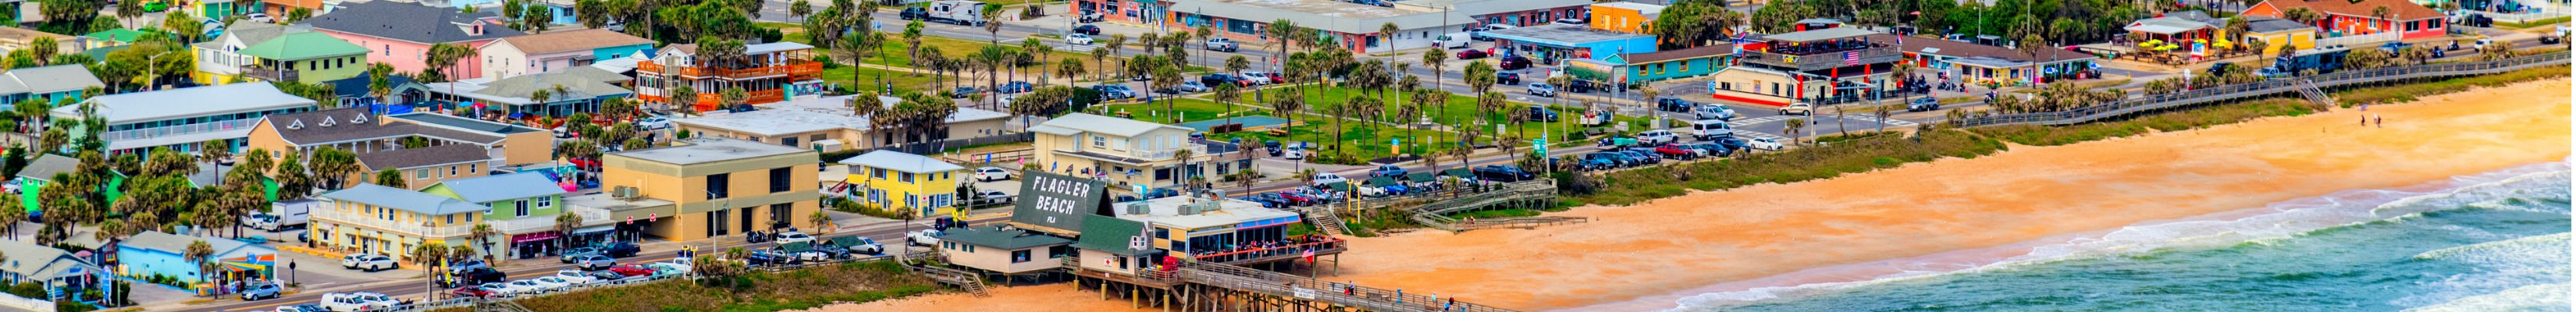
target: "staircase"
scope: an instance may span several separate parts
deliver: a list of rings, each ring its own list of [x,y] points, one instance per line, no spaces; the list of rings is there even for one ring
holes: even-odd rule
[[[2301,96],[2315,104],[2332,106],[2336,103],[2330,96],[2316,86],[2313,80],[2305,79],[2301,79],[2296,89],[2301,95]]]
[[[1460,195],[1458,198],[1424,204],[1407,209],[1412,214],[1411,219],[1430,227],[1455,232],[1483,228],[1516,227],[1521,228],[1579,222],[1547,217],[1545,222],[1497,222],[1493,220],[1463,221],[1446,215],[1453,213],[1483,209],[1501,205],[1534,202],[1549,202],[1554,198],[1556,187],[1553,180],[1543,179],[1492,186],[1484,191]]]
[[[1319,232],[1333,236],[1344,236],[1349,235],[1349,230],[1346,224],[1333,213],[1331,208],[1319,206],[1307,207],[1297,209],[1305,220]]]
[[[915,272],[939,282],[955,285],[969,293],[979,297],[986,297],[990,295],[981,280],[973,273],[956,269],[933,266],[916,266]]]

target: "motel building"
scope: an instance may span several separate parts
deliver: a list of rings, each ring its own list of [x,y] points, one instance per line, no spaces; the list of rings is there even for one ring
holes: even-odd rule
[[[1742,44],[1743,51],[1737,65],[1724,68],[1711,76],[1714,84],[1711,97],[1715,99],[1760,105],[1783,106],[1798,102],[1820,105],[1866,101],[1873,81],[1887,79],[1894,64],[1904,57],[1893,42],[1870,39],[1876,32],[1846,27],[1835,27],[1768,35],[1759,42]]]

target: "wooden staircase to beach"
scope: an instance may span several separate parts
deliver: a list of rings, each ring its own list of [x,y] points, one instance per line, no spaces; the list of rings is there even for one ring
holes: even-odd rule
[[[912,251],[908,250],[897,255],[899,262],[913,272],[941,283],[954,285],[978,297],[991,296],[979,275],[968,271],[934,265],[926,261],[940,259],[940,254],[936,251]]]
[[[534,312],[533,310],[510,300],[486,300],[477,300],[472,306],[472,311],[479,312]]]
[[[1406,210],[1413,214],[1412,219],[1429,227],[1455,232],[1479,229],[1502,228],[1530,228],[1540,226],[1588,222],[1590,219],[1567,217],[1531,217],[1467,220],[1452,218],[1447,214],[1484,209],[1552,202],[1555,197],[1556,187],[1553,180],[1543,179],[1510,183],[1497,186],[1489,186],[1490,190],[1460,195],[1456,198],[1419,205]]]
[[[2299,94],[2307,100],[2315,104],[2332,106],[2336,104],[2333,98],[2318,87],[2312,79],[2301,79],[2296,88]]]
[[[1349,235],[1349,227],[1335,214],[1331,208],[1322,206],[1297,208],[1305,220],[1319,232],[1327,235],[1338,236]]]

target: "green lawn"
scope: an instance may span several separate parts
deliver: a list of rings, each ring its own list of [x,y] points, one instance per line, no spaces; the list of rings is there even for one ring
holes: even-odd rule
[[[1490,123],[1479,126],[1479,130],[1489,137],[1516,136],[1528,139],[1537,139],[1543,134],[1555,142],[1563,142],[1569,132],[1576,132],[1588,129],[1574,124],[1579,121],[1583,95],[1570,94],[1561,99],[1535,103],[1507,101],[1502,110],[1486,114],[1478,114],[1474,96],[1451,94],[1442,103],[1426,108],[1424,114],[1428,115],[1437,123],[1462,127],[1477,124],[1477,119],[1488,122],[1509,122],[1506,118],[1508,110],[1525,109],[1531,105],[1549,106],[1560,115],[1557,122],[1525,122],[1506,129],[1510,133],[1497,133]],[[1311,111],[1324,111],[1323,107],[1342,105],[1355,96],[1367,96],[1372,94],[1338,87],[1324,87],[1317,91],[1307,91]],[[1389,104],[1391,111],[1396,103],[1410,103],[1409,99],[1394,92],[1389,92],[1380,100]],[[1633,116],[1620,116],[1614,120],[1621,122],[1632,122],[1637,119]],[[1509,86],[1496,86],[1495,90],[1504,90]]]
[[[932,76],[926,73],[915,75],[906,71],[891,71],[875,68],[865,68],[853,66],[838,66],[824,70],[820,75],[826,82],[849,86],[853,89],[864,90],[858,82],[868,82],[873,83],[883,79],[890,81],[896,87],[900,89],[921,90],[931,90]],[[853,71],[861,75],[856,81],[852,79]]]
[[[971,40],[925,35],[921,38],[924,48],[939,50],[944,57],[951,58],[964,57],[980,50],[991,43],[984,40]],[[889,33],[888,42],[878,56],[865,59],[867,63],[911,68],[912,56],[907,44],[900,37],[899,28],[897,33]],[[1067,57],[1082,59],[1095,73],[1102,68],[1091,60],[1087,54],[1058,51],[1050,54],[1046,61],[1051,64]],[[812,40],[805,31],[798,30],[785,32],[782,41],[812,44]],[[783,23],[759,23],[762,28],[798,28],[802,25]],[[1018,45],[1014,43],[1006,43],[1001,45],[1013,51],[1018,51]],[[900,21],[886,21],[890,27],[902,27]],[[818,46],[815,51],[828,53],[832,47],[822,47]],[[1053,70],[1052,65],[1048,65],[1047,70]]]
[[[1315,142],[1328,145],[1338,137],[1358,161],[1396,155],[1390,148],[1391,140],[1402,138],[1406,145],[1405,153],[1422,153],[1427,146],[1444,146],[1457,140],[1454,132],[1423,129],[1407,132],[1405,128],[1393,125],[1365,122],[1354,119],[1341,119],[1341,126],[1351,129],[1337,137],[1328,130],[1336,125],[1323,108],[1341,105],[1351,97],[1368,95],[1336,87],[1328,87],[1315,91],[1305,91],[1310,98],[1323,100],[1311,103],[1308,111],[1296,118],[1309,126],[1292,128],[1288,137],[1282,138],[1263,133],[1234,133],[1215,135],[1222,138],[1241,137],[1248,141],[1272,140]],[[1136,119],[1173,124],[1218,119],[1230,116],[1276,116],[1266,108],[1237,105],[1225,105],[1202,99],[1184,98],[1166,102],[1105,105],[1095,112],[1112,115],[1123,112]],[[1564,146],[1569,132],[1583,131],[1590,128],[1573,126],[1579,118],[1578,109],[1565,108],[1579,104],[1568,103],[1555,109],[1560,115],[1560,121],[1522,123],[1508,129],[1511,133],[1494,134],[1490,124],[1479,126],[1485,136],[1479,141],[1489,143],[1496,138],[1516,136],[1535,139],[1544,133],[1555,145]],[[1425,110],[1438,123],[1456,125],[1472,124],[1477,115],[1473,97],[1451,95],[1446,101]],[[1531,103],[1507,103],[1508,109],[1524,109]],[[1265,89],[1270,96],[1293,90],[1282,88]],[[1389,122],[1397,122],[1390,113],[1372,117]],[[1618,122],[1636,123],[1638,119],[1632,116],[1620,116]],[[1502,120],[1504,113],[1485,114],[1492,120]],[[1385,100],[1396,100],[1397,96],[1391,95]]]

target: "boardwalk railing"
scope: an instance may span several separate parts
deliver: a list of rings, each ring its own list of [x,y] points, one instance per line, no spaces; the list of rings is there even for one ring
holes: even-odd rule
[[[1407,294],[1395,290],[1355,286],[1341,283],[1321,281],[1299,276],[1218,263],[1193,262],[1182,265],[1176,277],[1187,282],[1242,291],[1325,302],[1374,311],[1442,311],[1465,312],[1497,312],[1509,310],[1459,301],[1454,304],[1416,292]]]
[[[1994,115],[1957,119],[1954,124],[1961,127],[1972,127],[2027,124],[2036,125],[2067,125],[2148,111],[2235,100],[2296,91],[2302,87],[2302,80],[2285,78],[2242,84],[2220,86],[2176,93],[2135,97],[2066,111]],[[2545,66],[2561,66],[2569,62],[2570,53],[2563,51],[2544,54],[2489,61],[2415,65],[2363,70],[2349,70],[2306,77],[2317,88],[2324,88],[2422,78],[2492,74]]]
[[[1457,198],[1420,205],[1407,209],[1413,214],[1412,219],[1427,226],[1455,232],[1478,228],[1457,226],[1462,221],[1445,215],[1447,214],[1484,208],[1519,201],[1541,200],[1554,198],[1556,186],[1551,178],[1504,184],[1491,191],[1472,194]]]

